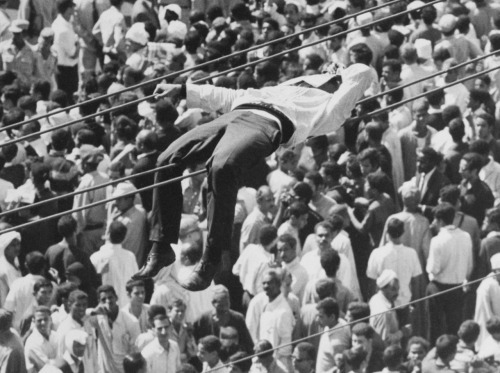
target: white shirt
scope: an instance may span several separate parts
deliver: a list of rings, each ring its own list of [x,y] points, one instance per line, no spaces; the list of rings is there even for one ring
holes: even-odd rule
[[[29,274],[14,281],[11,286],[3,307],[7,310],[13,312],[13,324],[14,328],[19,329],[20,323],[22,321],[23,313],[18,311],[25,310],[31,309],[35,302],[35,299],[33,295],[33,287],[36,282],[44,279],[42,276]]]
[[[120,48],[120,44],[122,43],[125,36],[126,25],[124,16],[116,7],[112,6],[103,12],[94,26],[92,33],[102,41],[103,45],[103,51],[107,52],[111,51],[115,52]],[[109,60],[108,56],[105,57]]]
[[[297,257],[289,263],[282,262],[282,266],[291,274],[292,278],[291,290],[298,298],[301,304],[303,297],[305,288],[307,284],[309,278],[306,270],[300,263]]]
[[[412,117],[411,112],[407,106],[403,105],[403,106],[393,109],[389,113],[389,125],[397,131],[409,126],[412,122]]]
[[[371,316],[370,320],[370,324],[385,342],[389,337],[401,339],[402,333],[399,327],[399,323],[396,312],[393,310],[389,311],[393,306],[380,290],[370,299],[369,303]],[[375,316],[377,314],[381,315]]]
[[[238,106],[247,103],[256,103],[264,101],[274,106],[289,118],[295,126],[295,132],[285,147],[299,144],[312,136],[317,136],[330,133],[339,129],[346,119],[350,117],[355,103],[363,96],[363,92],[369,87],[373,79],[370,68],[361,64],[354,64],[342,72],[343,83],[333,95],[318,89],[288,86],[267,87],[262,89],[235,90],[205,85],[199,85],[187,84],[187,101],[188,107],[199,107],[210,112],[220,111],[226,113]]]
[[[429,279],[445,284],[460,284],[469,277],[472,270],[473,263],[472,248],[472,242],[469,234],[451,225],[441,228],[437,236],[431,239],[429,255],[426,268],[429,275]]]
[[[181,364],[180,357],[180,352],[178,344],[174,340],[169,340],[168,352],[160,343],[157,338],[156,338],[142,350],[141,354],[146,361],[147,369],[148,372],[154,372],[175,373]]]
[[[0,257],[0,306],[3,306],[6,300],[10,288],[12,284],[16,279],[21,278],[21,272],[15,267],[7,261],[6,257],[2,254]]]
[[[347,323],[343,319],[339,319],[337,324],[331,329],[325,326],[324,331],[329,331],[322,334],[320,338],[316,363],[316,372],[328,372],[336,366],[334,358],[336,354],[341,353],[349,348],[351,343],[351,337],[350,328],[346,325]]]
[[[480,170],[479,174],[479,178],[487,184],[490,188],[495,198],[495,206],[500,202],[500,164],[496,162],[489,156],[489,162]]]
[[[396,303],[399,305],[408,303],[411,299],[411,290],[410,285],[411,279],[422,274],[422,269],[416,252],[414,249],[401,245],[396,245],[391,242],[372,251],[369,259],[366,273],[369,278],[376,280],[382,273],[386,269],[394,270],[400,283],[400,292]]]
[[[273,258],[272,254],[266,251],[262,245],[250,244],[243,250],[233,268],[233,274],[239,277],[244,290],[248,291],[250,294],[255,295],[262,291],[262,283],[261,285],[262,276],[268,264]]]
[[[2,211],[6,211],[6,206],[5,199],[7,195],[8,190],[13,189],[15,189],[13,184],[10,182],[0,178],[0,207]]]
[[[474,320],[480,325],[486,325],[486,322],[493,317],[500,317],[500,285],[496,278],[492,277],[483,280],[480,284],[476,292],[476,303],[474,315]],[[477,347],[481,346],[487,338],[489,334],[484,328],[481,328],[479,336],[476,343]]]
[[[255,343],[263,339],[270,341],[273,346],[279,346],[285,344],[290,343],[292,338],[292,332],[295,322],[292,310],[285,297],[281,294],[271,302],[265,293],[261,292],[250,301],[246,316],[246,323],[250,333]],[[281,349],[274,351],[277,358],[290,356],[292,351],[290,345]]]
[[[63,16],[59,14],[52,24],[52,29],[54,32],[54,48],[57,54],[57,64],[59,65],[72,67],[77,65],[78,61],[77,49],[78,37],[73,28],[72,23],[65,20]]]
[[[136,317],[131,311],[131,306],[129,302],[126,306],[121,309],[121,311],[127,313],[131,316],[138,320],[140,327],[141,333],[143,333],[147,331],[149,322],[148,321],[148,317],[149,305],[147,304],[143,304],[141,310],[139,317]]]
[[[90,256],[90,259],[96,270],[96,272],[102,276],[102,281],[103,285],[109,285],[113,286],[118,296],[118,302],[121,308],[127,304],[128,297],[126,291],[126,284],[130,279],[138,270],[136,259],[134,254],[130,251],[123,249],[121,245],[106,243],[95,253]]]
[[[28,372],[34,371],[35,372],[46,364],[51,360],[57,358],[57,352],[56,333],[51,330],[48,340],[39,332],[37,328],[34,328],[31,334],[27,339],[25,343],[25,351],[26,365]]]
[[[281,194],[285,191],[290,190],[297,181],[296,178],[285,173],[278,168],[267,175],[267,182],[275,198],[276,203],[278,203]]]
[[[202,373],[207,372],[227,373],[229,373],[229,367],[224,367],[224,365],[220,359],[217,364],[212,368],[211,369],[207,362],[203,362],[203,364]]]

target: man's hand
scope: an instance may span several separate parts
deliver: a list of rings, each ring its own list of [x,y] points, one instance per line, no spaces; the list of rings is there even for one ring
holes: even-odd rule
[[[161,83],[156,86],[154,93],[156,99],[159,99],[165,97],[171,97],[176,95],[180,92],[181,86],[180,84],[169,84]]]

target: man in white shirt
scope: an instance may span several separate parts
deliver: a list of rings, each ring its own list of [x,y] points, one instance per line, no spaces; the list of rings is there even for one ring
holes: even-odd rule
[[[41,370],[43,366],[53,359],[57,358],[57,353],[56,332],[50,329],[51,322],[50,324],[50,309],[45,306],[40,306],[35,309],[33,320],[34,328],[25,343],[25,349],[26,365],[28,372],[37,372]]]
[[[375,283],[384,270],[389,269],[395,272],[399,281],[400,287],[400,291],[397,300],[398,305],[406,304],[411,301],[412,295],[411,290],[415,283],[416,278],[422,274],[422,270],[419,259],[415,250],[401,244],[401,238],[404,233],[404,222],[395,218],[390,218],[386,225],[387,229],[387,237],[389,241],[387,244],[372,251],[368,262],[367,271],[367,277],[372,280],[372,295],[375,291]]]
[[[45,258],[39,251],[30,252],[26,257],[26,266],[29,272],[26,276],[19,278],[12,283],[3,308],[14,313],[13,320],[13,324],[14,328],[19,329],[24,312],[32,307],[35,301],[33,293],[33,289],[36,282],[44,279],[43,275],[45,271]]]
[[[247,306],[251,298],[262,291],[262,278],[265,271],[268,267],[268,264],[273,261],[273,256],[270,251],[275,248],[278,239],[276,227],[269,225],[264,225],[260,230],[260,245],[249,244],[239,257],[233,268],[233,274],[239,278],[245,292],[243,303]]]
[[[129,280],[126,285],[126,290],[129,301],[126,306],[122,308],[122,311],[128,313],[132,316],[136,318],[139,322],[141,333],[147,332],[148,328],[148,315],[149,305],[144,303],[146,295],[145,285],[144,281],[140,280]]]
[[[454,226],[455,209],[450,203],[444,203],[437,206],[434,211],[434,224],[439,230],[439,234],[431,239],[430,249],[426,269],[430,282],[427,288],[427,294],[434,294],[467,282],[473,268],[472,242],[469,234]],[[431,338],[432,342],[439,336],[445,333],[455,334],[463,320],[462,311],[464,304],[464,290],[460,289],[429,299],[429,307]]]
[[[90,259],[95,268],[97,273],[102,275],[102,284],[113,286],[118,292],[118,299],[120,307],[124,307],[127,303],[128,298],[126,290],[126,285],[128,281],[138,269],[135,255],[130,251],[124,249],[121,245],[126,235],[127,229],[124,224],[118,221],[114,221],[110,226],[109,231],[109,240],[105,245],[101,247],[99,251],[91,255]]]
[[[267,175],[267,180],[268,184],[273,194],[275,199],[275,203],[279,203],[279,198],[283,191],[290,190],[297,181],[297,180],[291,173],[296,169],[298,160],[296,154],[291,150],[287,149],[278,155],[278,168]]]
[[[125,17],[120,10],[123,0],[110,0],[111,7],[102,12],[97,22],[94,26],[92,32],[95,37],[103,47],[103,53],[105,54],[104,63],[108,63],[113,59],[117,59],[123,62],[125,61],[125,38],[126,26]]]
[[[264,276],[262,281],[264,291],[256,295],[250,302],[246,316],[246,324],[255,343],[263,339],[270,341],[274,347],[290,343],[292,338],[292,333],[295,322],[294,316],[291,308],[284,296],[281,293],[281,273],[271,268]],[[286,366],[290,365],[291,346],[286,346],[275,351],[275,358],[280,361]]]
[[[296,246],[297,242],[295,238],[287,234],[279,236],[277,246],[278,257],[281,262],[282,267],[288,271],[291,274],[292,278],[291,290],[298,298],[301,303],[306,285],[308,281],[308,275],[306,270],[300,263],[296,253]]]
[[[97,290],[99,298],[99,306],[91,312],[90,323],[96,330],[98,340],[97,351],[97,358],[99,370],[111,373],[123,373],[123,360],[126,355],[135,352],[135,342],[140,333],[139,322],[133,317],[119,309],[117,302],[118,299],[114,287],[107,285],[103,285]]]
[[[84,370],[82,360],[83,357],[87,348],[87,344],[90,336],[85,332],[81,330],[73,330],[65,335],[65,341],[66,351],[63,355],[58,357],[55,361],[51,362],[43,367],[40,373],[53,373],[76,372],[88,372],[88,370]]]
[[[257,204],[245,219],[241,228],[240,245],[240,253],[242,253],[248,244],[259,244],[260,240],[259,241],[260,230],[264,225],[272,223],[271,216],[272,210],[275,206],[272,191],[268,186],[262,186],[257,190],[256,199]]]
[[[4,304],[8,293],[9,293],[10,288],[15,280],[21,277],[21,273],[19,269],[18,257],[20,252],[20,247],[21,236],[17,231],[13,231],[0,235],[0,307]]]
[[[229,371],[228,367],[222,367],[224,365],[220,359],[219,355],[222,346],[220,340],[216,336],[210,335],[205,337],[201,338],[198,344],[198,358],[202,361],[203,365],[202,373],[207,372],[224,373],[228,373]]]
[[[174,373],[179,368],[181,364],[179,347],[177,343],[169,338],[170,334],[170,330],[172,326],[168,316],[164,315],[156,315],[153,320],[155,339],[144,348],[141,353],[146,361],[148,372],[157,372]]]
[[[328,297],[317,303],[316,308],[318,312],[317,318],[320,326],[327,332],[321,335],[320,340],[316,364],[316,372],[329,372],[336,366],[335,357],[336,354],[342,354],[343,351],[349,349],[351,342],[351,337],[350,328],[346,327],[346,322],[339,318],[339,307],[336,301],[332,298]]]
[[[71,22],[75,7],[73,0],[57,0],[57,5],[58,15],[52,24],[52,29],[54,32],[54,48],[57,54],[57,65],[56,79],[58,88],[66,92],[69,102],[72,103],[74,94],[78,89],[78,65],[79,43],[78,37],[74,30],[73,25]]]
[[[479,176],[480,180],[487,184],[493,194],[495,198],[495,205],[498,205],[500,202],[500,164],[496,162],[490,154],[490,147],[487,141],[483,140],[477,140],[469,144],[469,151],[477,153],[481,155],[485,161],[484,165],[479,172]]]
[[[195,157],[200,161],[211,159],[208,173],[209,187],[208,222],[208,243],[201,260],[192,273],[182,284],[187,290],[201,290],[208,287],[219,266],[223,248],[230,245],[236,199],[242,174],[250,167],[274,152],[281,145],[287,147],[301,143],[309,137],[319,136],[336,131],[349,116],[356,102],[373,81],[368,65],[354,64],[342,72],[342,83],[333,95],[324,91],[336,79],[333,75],[316,75],[298,78],[287,84],[302,84],[302,87],[289,86],[267,87],[257,90],[234,90],[206,85],[159,85],[157,89],[163,95],[180,95],[186,97],[189,107],[199,106],[210,112],[219,111],[227,113],[206,125],[197,127],[174,142],[158,159],[158,165],[171,164],[177,165],[157,174],[156,178],[158,182],[181,175],[187,163]],[[154,242],[148,263],[136,276],[149,277],[157,274],[162,267],[172,264],[174,257],[170,244],[177,242],[178,231],[171,226],[177,226],[181,216],[178,206],[182,191],[175,185],[167,185],[159,190],[153,202],[157,213],[152,216],[153,233],[150,238]],[[315,90],[304,86],[321,88]],[[330,93],[336,88],[330,86]]]

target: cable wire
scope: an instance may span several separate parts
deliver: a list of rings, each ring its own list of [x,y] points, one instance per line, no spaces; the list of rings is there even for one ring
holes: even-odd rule
[[[81,211],[89,208],[98,206],[115,200],[118,198],[129,197],[134,196],[138,193],[151,190],[155,188],[160,187],[176,182],[180,181],[187,178],[199,175],[206,173],[206,170],[199,170],[194,172],[178,177],[138,189],[135,191],[123,194],[119,197],[112,197],[76,208],[63,212],[44,217],[35,221],[30,222],[18,225],[14,227],[3,230],[0,233],[2,234],[7,233],[13,231],[17,231],[24,228],[40,223],[64,216],[72,213]]]
[[[183,74],[192,71],[218,63],[223,61],[252,51],[257,50],[276,43],[282,42],[294,37],[328,26],[344,22],[350,19],[355,18],[360,15],[392,5],[400,2],[400,0],[395,0],[349,15],[347,15],[339,19],[330,21],[323,24],[314,26],[274,40],[268,41],[264,43],[250,47],[244,50],[234,52],[226,56],[202,63],[195,66],[178,71],[144,82],[139,83],[133,86],[111,93],[106,94],[92,99],[63,108],[54,110],[48,113],[42,114],[12,125],[0,128],[0,132],[15,128],[31,122],[31,121],[45,118],[71,110],[79,107],[85,104],[94,103],[128,91],[137,89],[147,85],[156,83],[168,78],[172,78]],[[418,7],[411,11],[421,9]],[[441,2],[445,0],[438,0]],[[431,3],[425,5],[431,5]]]
[[[371,118],[373,116],[381,113],[401,106],[407,103],[426,96],[431,93],[437,92],[460,83],[477,77],[495,70],[500,69],[500,65],[487,70],[482,71],[455,81],[443,86],[422,93],[416,96],[403,100],[402,101],[371,112],[359,117],[349,118],[342,126],[349,122]],[[0,217],[33,207],[35,207],[50,203],[67,197],[84,193],[88,191],[99,189],[103,187],[132,179],[135,177],[140,176],[162,170],[168,167],[168,166],[163,166],[134,175],[132,175],[110,182],[97,186],[92,187],[87,189],[77,190],[66,195],[56,197],[38,202],[32,205],[23,207],[0,213]],[[464,66],[465,62],[447,70],[447,71]],[[359,103],[368,101],[376,97],[372,96],[367,99],[364,99],[358,102]],[[402,89],[400,87],[381,93],[383,95],[396,89]],[[413,83],[418,83],[418,80]]]
[[[306,44],[286,50],[270,56],[233,68],[212,75],[198,80],[193,83],[200,83],[231,72],[242,70],[247,67],[250,67],[259,63],[280,57],[285,55],[314,45],[319,44],[337,37],[346,35],[352,32],[360,30],[364,28],[370,27],[385,21],[420,9],[443,1],[445,0],[435,0],[411,10],[407,10],[372,22],[365,25],[356,27]],[[102,115],[148,100],[156,98],[155,94],[146,96],[130,102],[111,108],[77,119],[43,130],[8,141],[0,144],[0,148],[7,145],[13,144],[59,129]],[[36,120],[32,117],[30,120],[14,124],[6,127],[0,128],[0,131],[10,129],[17,127],[21,124]],[[164,79],[157,78],[143,83],[145,84],[153,84]],[[84,102],[86,103],[93,102],[92,99]],[[107,96],[101,96],[98,99],[100,100]],[[70,109],[66,107],[64,111]]]
[[[492,273],[479,279],[473,280],[465,284],[461,284],[434,294],[427,295],[421,298],[409,302],[405,304],[393,307],[388,310],[364,317],[352,322],[337,326],[331,329],[327,329],[300,339],[284,344],[262,352],[251,355],[236,361],[224,364],[220,367],[207,370],[205,373],[214,372],[222,368],[230,366],[259,356],[264,355],[277,350],[295,345],[301,342],[305,342],[315,337],[347,327],[366,321],[372,318],[381,316],[387,313],[411,306],[426,300],[440,296],[444,294],[452,292],[467,286],[469,286],[489,278],[497,276],[496,274]]]

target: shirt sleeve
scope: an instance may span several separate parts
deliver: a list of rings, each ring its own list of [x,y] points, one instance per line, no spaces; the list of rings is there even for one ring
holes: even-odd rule
[[[224,113],[231,111],[232,104],[236,98],[244,96],[246,91],[242,90],[236,90],[219,87],[215,87],[211,85],[201,84],[203,85],[188,84],[186,85],[187,93],[187,106],[190,108],[200,108],[207,111],[212,112],[220,111]]]
[[[429,275],[429,279],[432,281],[436,275],[440,272],[441,268],[441,266],[439,254],[438,250],[439,250],[438,244],[435,239],[431,241],[429,255],[426,268],[427,272]]]

